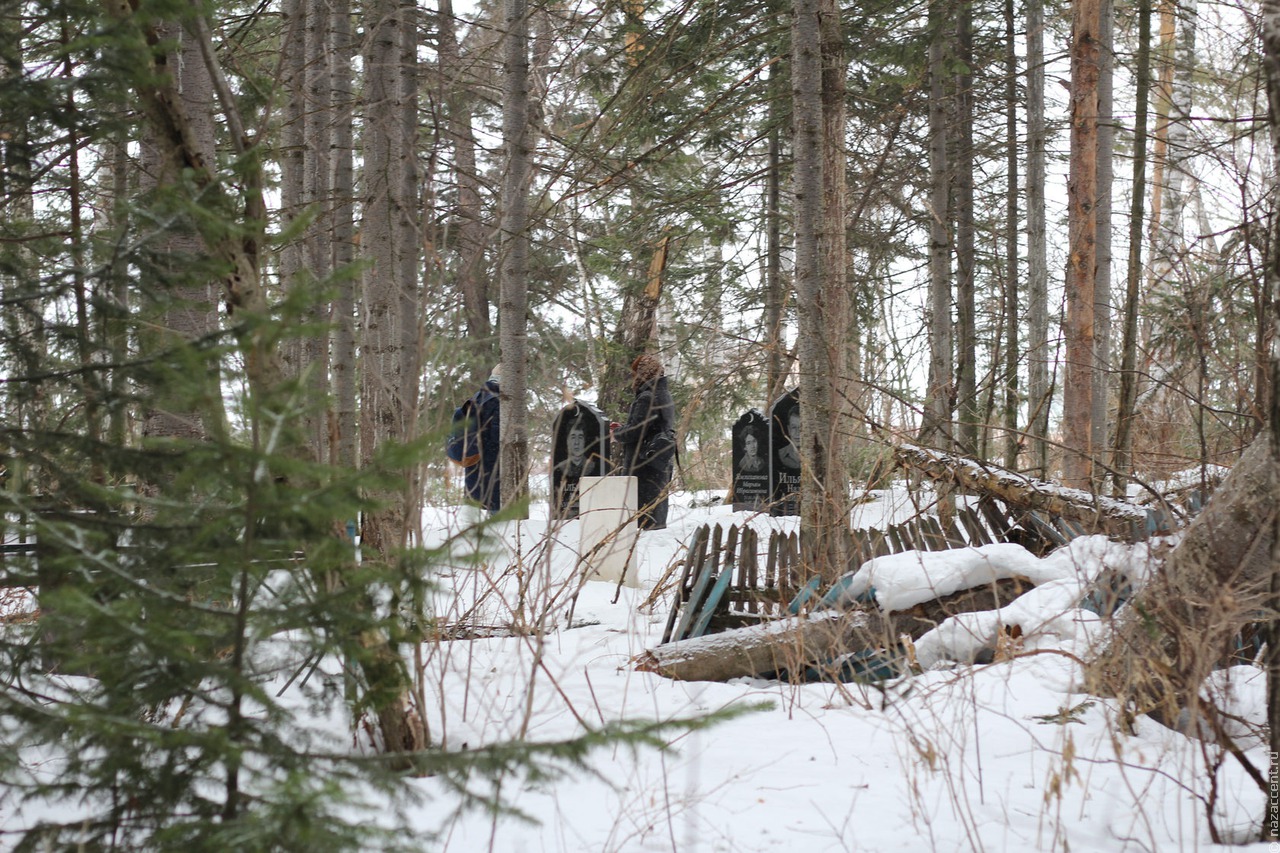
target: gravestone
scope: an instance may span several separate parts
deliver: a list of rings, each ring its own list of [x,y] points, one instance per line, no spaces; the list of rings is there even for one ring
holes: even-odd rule
[[[732,426],[732,453],[733,509],[759,511],[768,506],[770,499],[769,452],[769,425],[763,413],[756,409],[752,409],[740,417]]]
[[[584,476],[579,483],[581,518],[579,556],[581,564],[586,567],[586,579],[622,583],[630,587],[639,587],[634,555],[638,534],[637,515],[638,485],[636,476]]]
[[[553,423],[552,490],[552,516],[558,519],[570,519],[578,516],[579,480],[585,476],[604,476],[609,474],[610,442],[609,421],[600,410],[590,404],[576,400],[558,413]]]
[[[770,497],[771,515],[800,515],[801,467],[799,450],[801,414],[798,389],[794,389],[778,399],[770,409]]]

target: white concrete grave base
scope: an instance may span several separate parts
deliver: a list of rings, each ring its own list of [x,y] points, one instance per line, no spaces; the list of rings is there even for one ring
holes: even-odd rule
[[[584,476],[579,480],[580,555],[586,566],[587,580],[601,580],[616,583],[622,578],[626,586],[639,587],[633,554],[638,534],[636,519],[638,500],[637,478],[633,476]]]

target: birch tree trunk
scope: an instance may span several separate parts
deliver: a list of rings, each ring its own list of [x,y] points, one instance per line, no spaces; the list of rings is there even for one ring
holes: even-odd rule
[[[1097,261],[1097,172],[1098,80],[1100,69],[1100,30],[1101,0],[1075,0],[1071,54],[1071,123],[1067,278],[1065,284],[1067,304],[1064,333],[1066,353],[1064,370],[1063,429],[1064,456],[1063,484],[1088,491],[1093,489],[1092,411],[1095,333],[1094,298]]]
[[[506,0],[504,18],[505,42],[505,68],[503,86],[503,133],[506,167],[503,183],[500,235],[501,255],[501,296],[499,308],[499,331],[503,370],[501,387],[500,462],[502,501],[504,507],[521,507],[521,517],[527,517],[528,474],[529,470],[526,397],[527,367],[528,237],[527,199],[530,164],[529,135],[529,28],[527,0]]]
[[[1162,69],[1168,96],[1161,102],[1166,118],[1163,128],[1162,179],[1159,183],[1160,203],[1153,206],[1153,228],[1157,229],[1153,240],[1152,269],[1156,287],[1173,287],[1174,270],[1186,256],[1185,220],[1186,216],[1189,141],[1194,88],[1197,0],[1181,0],[1167,13],[1169,17],[1162,35],[1173,43],[1161,44],[1170,63]]]

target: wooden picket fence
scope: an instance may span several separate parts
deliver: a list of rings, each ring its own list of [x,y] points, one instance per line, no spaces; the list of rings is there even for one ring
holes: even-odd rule
[[[758,532],[750,526],[728,526],[706,524],[696,530],[681,562],[675,601],[664,632],[663,643],[780,617],[797,592],[799,575],[799,536],[794,532],[786,534],[775,531],[770,535],[765,563],[761,572]]]
[[[748,525],[707,525],[697,528],[679,565],[675,599],[665,627],[662,643],[684,639],[779,618],[798,609],[795,605],[802,590],[799,534],[771,531],[762,570],[758,531]],[[1039,543],[1048,550],[1086,532],[1081,526],[1037,514],[1031,520],[1026,513],[1012,513],[997,501],[985,498],[958,509],[946,530],[935,516],[921,515],[884,529],[849,530],[849,571],[855,571],[872,558],[914,550],[934,551],[1012,541]]]

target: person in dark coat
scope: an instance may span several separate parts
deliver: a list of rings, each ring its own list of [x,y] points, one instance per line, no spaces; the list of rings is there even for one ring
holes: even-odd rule
[[[492,513],[501,507],[499,462],[500,434],[499,384],[501,377],[501,366],[495,366],[489,378],[472,398],[477,417],[480,439],[479,443],[480,457],[479,462],[466,468],[465,481],[467,495]]]
[[[642,530],[666,528],[668,512],[668,491],[675,459],[675,415],[674,404],[661,362],[654,355],[642,354],[632,364],[633,387],[636,397],[630,408],[628,419],[613,435],[621,447],[622,473],[636,476],[638,483],[639,525]]]

